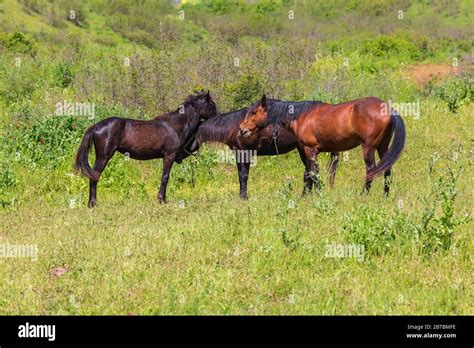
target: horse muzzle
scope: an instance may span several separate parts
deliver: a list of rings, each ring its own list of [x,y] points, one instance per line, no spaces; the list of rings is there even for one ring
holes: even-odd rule
[[[246,128],[240,128],[239,135],[241,137],[249,137],[251,134],[251,132]]]

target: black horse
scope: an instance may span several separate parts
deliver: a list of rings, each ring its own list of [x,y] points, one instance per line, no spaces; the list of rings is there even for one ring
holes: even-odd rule
[[[184,148],[194,140],[195,133],[203,121],[218,114],[217,108],[209,93],[202,92],[189,96],[187,100],[174,111],[160,115],[151,120],[144,121],[114,117],[105,119],[92,126],[87,130],[79,147],[76,157],[75,167],[90,179],[89,207],[93,207],[96,202],[96,189],[101,174],[108,162],[116,151],[127,154],[133,159],[144,160],[159,158],[164,158],[163,170],[160,189],[158,195],[159,203],[166,203],[166,188],[171,168],[175,161],[179,163],[190,154]],[[95,148],[96,160],[92,169],[88,161],[88,154],[92,141]]]
[[[270,118],[262,129],[248,137],[244,137],[239,127],[249,110],[255,108],[260,101],[260,99],[255,105],[238,110],[225,113],[218,116],[210,118],[201,125],[196,134],[196,139],[186,151],[192,152],[196,151],[204,142],[217,142],[226,144],[236,153],[239,151],[250,151],[258,156],[271,156],[285,154],[297,148],[301,159],[306,168],[307,160],[304,152],[298,145],[298,141],[292,132],[286,129],[279,124],[279,119],[274,118],[270,114]],[[245,155],[241,156],[236,156],[240,187],[240,197],[247,200],[247,184],[250,168],[251,161],[249,161],[250,155]],[[310,192],[313,186],[313,180],[305,168],[304,175],[304,187],[303,194]],[[295,108],[294,112],[299,113],[303,111],[303,105],[300,103],[295,103]],[[331,164],[331,173],[335,171],[337,164],[337,160],[333,160]],[[273,99],[268,99],[268,103],[272,103],[279,100]]]

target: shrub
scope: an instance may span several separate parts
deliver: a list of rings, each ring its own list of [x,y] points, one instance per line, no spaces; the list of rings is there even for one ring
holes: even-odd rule
[[[213,13],[218,14],[226,13],[230,11],[232,7],[232,3],[230,1],[224,0],[206,0],[204,3]]]
[[[44,5],[45,4],[40,1],[36,0],[20,0],[19,2],[21,3],[25,12],[30,13],[35,13],[40,14]]]
[[[216,168],[218,163],[219,157],[218,153],[212,149],[206,146],[204,146],[199,150],[199,154],[197,156],[198,170],[199,180],[213,181],[214,177],[214,168]]]
[[[12,171],[7,163],[0,163],[0,191],[4,191],[12,188],[15,187],[18,181],[13,171]]]
[[[368,255],[378,255],[386,253],[390,248],[396,237],[395,223],[384,210],[367,206],[363,206],[357,209],[353,209],[350,214],[345,215],[342,227],[342,231],[347,242],[363,245]]]
[[[60,62],[60,63],[56,65],[55,74],[55,85],[60,87],[65,88],[71,85],[72,82],[74,77],[70,64],[64,62]]]
[[[428,93],[434,96],[443,101],[451,112],[455,113],[461,106],[474,100],[474,96],[473,85],[474,79],[468,76],[464,76],[460,78],[452,78],[441,84],[428,87]]]
[[[5,208],[11,205],[14,198],[12,195],[12,190],[17,186],[18,180],[15,174],[7,163],[0,163],[0,208]]]
[[[278,8],[279,7],[277,3],[273,0],[265,0],[267,1],[263,1],[257,4],[256,11],[257,13],[266,14],[275,12]]]
[[[127,5],[120,3],[117,4],[121,10],[117,13],[112,11],[113,6],[110,8],[106,7],[104,11],[107,13],[106,21],[107,25],[113,30],[130,40],[151,47],[157,47],[161,44],[168,43],[171,41],[179,40],[184,27],[181,21],[166,15],[173,11],[173,7],[165,2],[157,2],[149,1],[142,4],[132,2]],[[160,13],[160,18],[157,22],[155,14]]]
[[[19,126],[15,127],[11,125],[8,130],[8,137],[10,140],[6,145],[9,149],[11,153],[20,153],[21,161],[28,164],[40,165],[48,169],[55,169],[65,157],[65,155],[70,153],[81,140],[86,127],[90,124],[90,120],[84,117],[62,116],[55,116],[40,120],[33,120],[30,125]],[[72,159],[68,158],[72,164]]]
[[[196,184],[197,176],[197,165],[198,161],[194,156],[190,156],[181,163],[181,164],[174,167],[172,172],[173,182],[177,184],[179,187],[184,185],[188,185],[194,188]]]
[[[12,115],[15,122],[28,122],[38,115],[38,111],[37,104],[29,99],[23,99],[11,104],[11,108],[13,111]]]
[[[87,25],[86,16],[86,11],[85,6],[83,1],[77,0],[69,0],[65,1],[63,0],[59,2],[59,6],[63,12],[64,18],[68,20],[77,26],[81,27],[85,27]]]
[[[467,216],[461,218],[455,217],[455,201],[457,194],[456,186],[462,170],[461,166],[454,170],[448,165],[447,174],[441,175],[436,178],[432,192],[423,199],[425,207],[419,222],[415,225],[420,240],[422,253],[428,254],[433,252],[449,250],[453,244],[454,236],[454,231],[456,227],[467,222],[470,218]],[[432,167],[430,165],[430,172]]]
[[[405,35],[401,34],[399,35],[379,35],[374,39],[366,40],[362,47],[361,53],[371,55],[380,58],[389,58],[393,56],[397,56],[407,61],[415,60],[420,58],[420,51],[413,41]]]
[[[34,57],[37,53],[36,42],[34,38],[27,34],[20,32],[15,31],[7,35],[0,38],[2,45],[10,51],[16,53],[28,54]]]
[[[228,83],[224,85],[224,93],[231,101],[231,109],[237,109],[248,106],[256,102],[256,97],[261,96],[264,92],[263,87],[263,83],[259,76],[255,73],[250,72],[244,75],[234,83]]]
[[[37,72],[38,64],[30,58],[20,59],[20,66],[16,66],[12,65],[13,58],[10,56],[6,56],[2,59],[2,65],[0,65],[0,98],[4,100],[7,105],[15,104],[31,98],[38,86]],[[12,58],[12,60],[8,62],[8,58]]]

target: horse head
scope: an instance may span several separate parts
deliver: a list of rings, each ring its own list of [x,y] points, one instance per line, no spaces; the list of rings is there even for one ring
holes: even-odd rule
[[[262,99],[249,109],[239,127],[240,129],[239,136],[244,137],[248,137],[266,126],[268,119],[268,110],[267,99],[265,95],[263,95]]]

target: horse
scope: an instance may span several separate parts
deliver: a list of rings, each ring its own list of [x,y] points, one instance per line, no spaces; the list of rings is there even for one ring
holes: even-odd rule
[[[166,202],[166,189],[171,169],[174,162],[179,163],[189,155],[184,149],[194,140],[195,133],[203,121],[218,114],[218,110],[209,93],[202,91],[188,97],[176,110],[157,116],[150,120],[138,120],[115,117],[105,119],[89,127],[85,133],[76,155],[75,164],[75,169],[83,173],[90,181],[88,206],[91,208],[95,206],[97,185],[101,175],[107,164],[116,151],[138,160],[146,160],[162,158],[164,162],[160,188],[158,195],[158,200],[161,204]],[[88,153],[93,142],[95,149],[96,159],[92,169],[89,164]]]
[[[372,182],[374,178],[384,173],[384,191],[387,196],[390,190],[390,182],[391,168],[400,156],[405,144],[406,134],[403,120],[399,114],[380,99],[375,97],[368,97],[338,104],[331,104],[320,102],[298,102],[269,100],[263,95],[262,99],[249,109],[239,127],[241,136],[246,137],[251,137],[263,131],[270,122],[277,122],[279,127],[291,132],[297,139],[299,146],[303,149],[306,159],[306,171],[310,174],[317,188],[320,189],[319,178],[319,170],[317,160],[318,154],[322,152],[330,152],[336,155],[336,161],[330,164],[335,174],[339,152],[349,150],[361,145],[366,168],[365,184],[363,192],[368,193]],[[375,164],[375,150],[377,150],[380,160],[379,164]],[[393,135],[392,145],[389,146]]]
[[[297,138],[290,131],[283,129],[279,130],[278,138],[275,138],[275,123],[272,117],[262,130],[253,136],[247,137],[241,137],[239,127],[250,107],[246,107],[241,109],[221,114],[219,116],[210,118],[201,125],[196,134],[196,138],[189,148],[185,148],[189,152],[195,152],[202,144],[207,142],[222,143],[228,145],[235,154],[240,186],[240,198],[244,200],[248,198],[247,184],[250,170],[251,158],[252,152],[259,156],[273,156],[288,153],[296,148],[300,155],[301,160],[305,165],[306,159],[303,149],[298,146]],[[310,190],[311,179],[305,170],[304,176],[305,188],[302,193],[304,194]],[[244,155],[236,155],[239,153]]]

